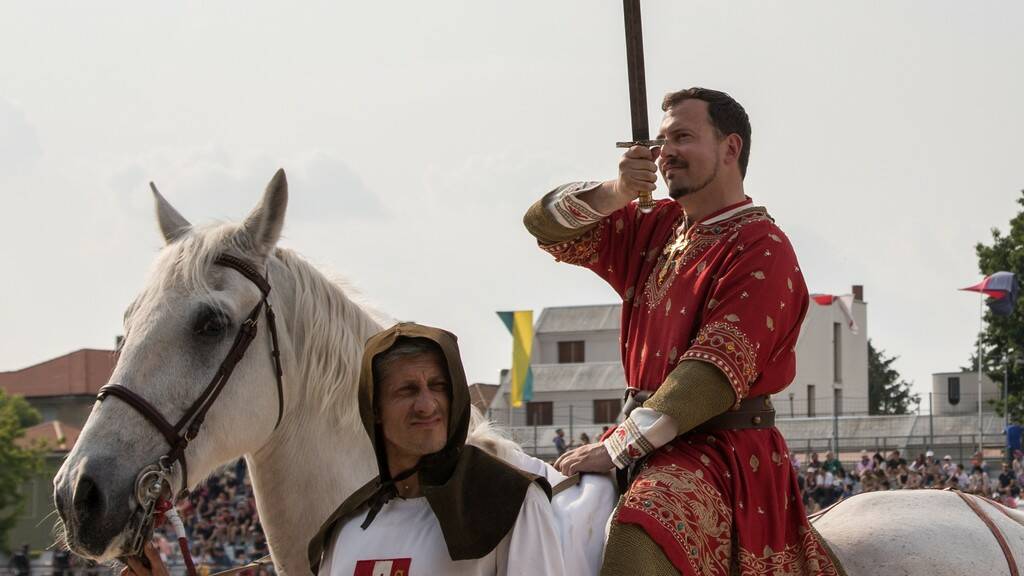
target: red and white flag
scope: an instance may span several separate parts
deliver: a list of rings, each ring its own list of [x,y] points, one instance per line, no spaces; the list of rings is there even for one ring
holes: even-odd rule
[[[837,296],[829,294],[811,294],[810,296],[813,301],[822,306],[830,306],[835,303],[838,303],[840,308],[846,317],[848,325],[852,333],[857,334],[859,331],[859,327],[854,317],[852,310],[854,299],[854,294],[846,294]]]

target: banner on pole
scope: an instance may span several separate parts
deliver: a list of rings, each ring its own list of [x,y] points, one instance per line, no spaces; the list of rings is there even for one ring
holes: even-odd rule
[[[532,400],[532,390],[533,376],[530,364],[533,341],[533,329],[532,310],[522,311],[496,312],[513,336],[513,354],[510,383],[511,385],[510,402],[513,407],[521,407],[523,402]]]

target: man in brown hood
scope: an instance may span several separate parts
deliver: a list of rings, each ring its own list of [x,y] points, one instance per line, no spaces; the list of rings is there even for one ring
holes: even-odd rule
[[[403,322],[373,337],[366,343],[359,386],[359,413],[376,453],[379,476],[351,495],[329,518],[308,546],[312,572],[323,570],[332,576],[436,574],[561,574],[563,566],[560,543],[550,503],[550,488],[544,479],[525,473],[466,443],[471,412],[468,388],[455,337],[444,330]]]

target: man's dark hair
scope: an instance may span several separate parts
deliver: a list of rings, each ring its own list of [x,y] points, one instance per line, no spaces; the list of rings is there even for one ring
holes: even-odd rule
[[[751,146],[751,127],[749,119],[743,107],[725,92],[698,87],[694,87],[667,94],[663,99],[662,110],[666,112],[684,101],[694,99],[706,102],[711,123],[718,133],[720,138],[733,133],[737,134],[742,140],[742,147],[739,158],[739,165],[741,177],[745,177]]]

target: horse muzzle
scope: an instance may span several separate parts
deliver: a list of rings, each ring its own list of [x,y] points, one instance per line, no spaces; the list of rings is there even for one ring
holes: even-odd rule
[[[135,476],[125,477],[113,461],[105,459],[89,459],[69,468],[67,461],[54,479],[54,501],[59,516],[64,526],[64,538],[69,549],[76,554],[101,562],[121,555],[128,529],[139,523],[143,514],[135,502]]]

